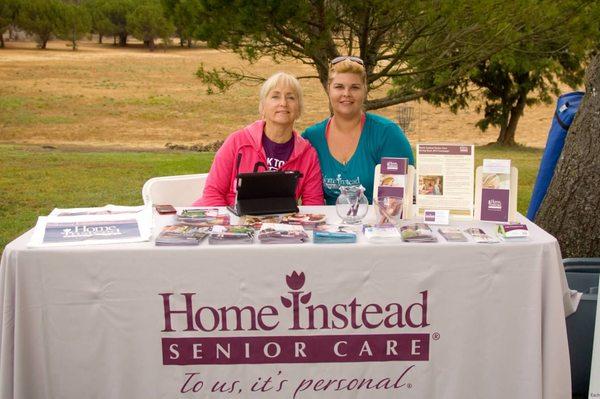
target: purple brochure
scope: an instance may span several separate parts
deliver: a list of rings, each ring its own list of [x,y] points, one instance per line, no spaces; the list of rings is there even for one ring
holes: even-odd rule
[[[481,211],[480,220],[487,221],[504,222],[508,222],[510,189],[495,189],[485,188],[482,189],[481,204]]]
[[[381,160],[380,179],[378,190],[378,198],[387,197],[396,197],[403,198],[404,192],[405,177],[407,173],[408,163],[408,159],[406,158],[383,157]]]

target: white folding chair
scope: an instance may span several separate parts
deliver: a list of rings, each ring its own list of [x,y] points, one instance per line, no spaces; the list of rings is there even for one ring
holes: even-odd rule
[[[203,174],[196,174],[173,176],[155,177],[147,180],[142,189],[142,196],[145,205],[164,204],[169,204],[178,207],[189,206],[202,195],[208,173]]]

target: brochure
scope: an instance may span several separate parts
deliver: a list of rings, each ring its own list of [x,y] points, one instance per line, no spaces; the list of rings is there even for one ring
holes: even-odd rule
[[[509,218],[509,209],[511,177],[511,161],[502,159],[483,159],[481,191],[481,201],[480,220],[487,221],[504,222],[508,222]]]
[[[282,216],[281,223],[284,223],[294,225],[302,225],[306,229],[312,229],[319,225],[326,224],[326,215],[322,214],[298,213],[294,213],[294,214]]]
[[[259,216],[245,215],[240,218],[240,224],[250,227],[256,230],[260,230],[263,223],[281,223],[282,215],[269,215]]]
[[[293,243],[302,243],[308,241],[308,236],[302,225],[277,224],[275,223],[263,223],[258,235],[259,241],[264,244]]]
[[[238,225],[230,225],[226,226],[216,225],[212,227],[208,240],[209,244],[217,245],[230,244],[253,244],[254,231],[251,227]]]
[[[210,232],[210,228],[192,226],[181,224],[174,225],[165,226],[154,242],[156,246],[168,246],[175,245],[173,246],[183,245],[181,246],[198,245]]]
[[[464,231],[469,235],[472,236],[473,240],[477,243],[482,243],[486,244],[491,243],[498,243],[499,241],[498,239],[491,236],[487,234],[480,228],[469,228]]]
[[[314,228],[313,235],[313,239],[314,243],[352,243],[356,242],[357,238],[357,234],[352,229],[347,226],[341,225],[319,225]]]
[[[445,240],[449,242],[467,242],[468,240],[467,238],[459,228],[453,227],[442,227],[437,230]]]
[[[30,247],[61,246],[138,242],[150,240],[152,223],[151,208],[144,208],[147,210],[134,213],[104,214],[94,215],[90,214],[75,216],[55,216],[39,217],[34,232],[28,245]]]
[[[525,224],[515,223],[513,224],[506,224],[498,226],[498,235],[502,240],[509,241],[521,241],[529,239],[529,232],[527,227]]]
[[[229,225],[230,221],[230,216],[226,213],[219,213],[218,208],[194,208],[192,209],[184,209],[177,216],[178,223],[202,227],[208,227],[218,225]]]
[[[391,197],[404,198],[404,190],[406,182],[406,177],[408,166],[408,158],[401,158],[383,157],[381,160],[379,183],[377,194],[378,198],[387,197]]]
[[[413,224],[407,225],[400,228],[400,232],[403,240],[406,242],[438,242],[437,238],[431,229],[427,224],[423,223],[415,223]]]
[[[365,225],[363,231],[365,237],[369,242],[376,243],[383,243],[388,242],[401,241],[401,234],[395,226],[391,225],[376,225],[378,226]]]
[[[450,215],[471,219],[473,215],[474,185],[474,145],[434,144],[417,144],[417,204],[418,214],[422,215],[425,209],[446,209],[450,211]]]

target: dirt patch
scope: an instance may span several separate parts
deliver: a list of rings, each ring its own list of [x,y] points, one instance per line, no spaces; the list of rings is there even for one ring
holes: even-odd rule
[[[144,149],[164,149],[167,143],[185,146],[204,145],[220,140],[258,117],[257,105],[258,89],[257,85],[238,85],[225,94],[207,95],[206,89],[195,75],[198,66],[235,68],[265,77],[277,71],[283,70],[299,76],[315,75],[310,67],[294,61],[277,64],[266,58],[251,66],[230,52],[199,47],[192,49],[171,48],[150,53],[135,41],[129,48],[115,48],[111,44],[81,43],[79,51],[73,52],[62,41],[50,41],[47,50],[36,49],[34,43],[7,42],[7,48],[0,51],[0,72],[3,82],[0,92],[0,142],[36,145],[50,145],[63,148]],[[410,109],[412,120],[407,134],[411,142],[461,142],[483,144],[496,140],[496,129],[483,133],[474,126],[480,116],[472,109],[453,114],[446,108],[437,108],[423,102],[411,102],[401,106]],[[527,109],[518,127],[517,141],[528,146],[544,147],[555,105],[540,105]],[[327,100],[318,80],[301,80],[305,93],[306,111],[295,127],[300,131],[328,115]],[[399,119],[401,108],[397,106],[375,112],[395,120]]]

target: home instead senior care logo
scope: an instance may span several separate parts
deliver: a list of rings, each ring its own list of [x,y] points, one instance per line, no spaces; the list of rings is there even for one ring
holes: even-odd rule
[[[218,365],[241,364],[291,363],[391,361],[429,361],[430,333],[417,332],[428,326],[428,291],[419,292],[412,303],[362,303],[356,296],[345,302],[331,305],[321,304],[311,304],[312,295],[310,291],[303,291],[305,274],[294,272],[285,279],[290,291],[279,298],[282,308],[269,304],[262,306],[229,306],[215,307],[202,305],[200,295],[196,293],[160,293],[163,302],[164,320],[162,343],[163,365]],[[374,329],[390,331],[388,333],[368,333]],[[344,330],[343,334],[334,334],[338,330]],[[235,336],[227,336],[227,332],[234,332]],[[249,332],[248,336],[240,335],[240,332]],[[281,318],[288,311],[290,317]],[[315,334],[316,330],[328,334]],[[177,296],[180,304],[175,306]],[[280,331],[286,335],[276,335]],[[198,336],[190,337],[195,332]],[[177,336],[185,333],[185,337]]]
[[[488,208],[489,210],[500,211],[502,210],[502,202],[494,199],[490,199],[489,201],[488,199]]]

